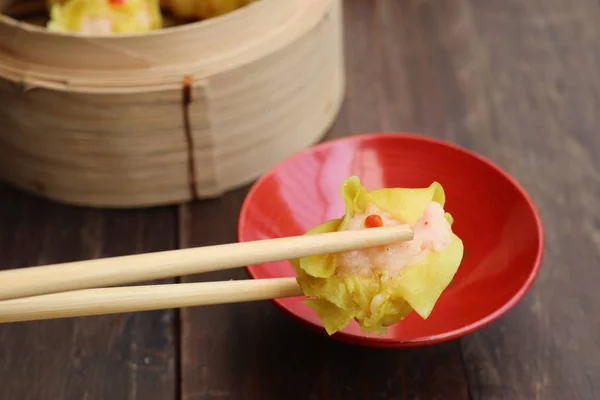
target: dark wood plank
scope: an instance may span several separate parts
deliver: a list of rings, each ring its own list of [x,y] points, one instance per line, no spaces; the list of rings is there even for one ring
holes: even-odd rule
[[[176,315],[173,310],[143,313],[31,322],[0,325],[0,400],[71,399],[75,400],[90,399],[175,399],[177,387],[176,372]],[[110,211],[90,210],[54,204],[0,185],[0,257],[2,267],[13,268],[170,249],[176,246],[175,210],[166,208],[141,211]]]
[[[468,387],[458,342],[418,350],[392,351],[366,349],[338,343],[309,331],[283,315],[270,304],[264,303],[226,305],[182,310],[182,397],[187,400],[230,399],[441,399],[468,399]],[[332,138],[358,133],[407,128],[396,126],[401,117],[416,127],[423,121],[431,121],[424,109],[422,117],[415,118],[413,110],[421,106],[409,95],[407,81],[399,83],[392,77],[403,74],[404,60],[397,58],[398,54],[386,54],[388,45],[401,46],[404,29],[413,30],[423,36],[427,35],[426,28],[399,9],[389,9],[393,2],[349,0],[345,2],[348,81],[348,95],[339,119],[327,137]],[[181,236],[183,246],[197,246],[235,241],[238,212],[247,190],[241,189],[216,200],[189,205],[181,209]],[[196,277],[185,277],[189,281],[238,279],[247,278],[244,271],[224,271]],[[424,41],[416,52],[426,51],[426,45]],[[419,67],[415,65],[413,72],[419,72]],[[435,88],[433,95],[440,95]]]
[[[600,302],[600,292],[593,286],[600,281],[600,201],[600,159],[595,156],[600,150],[600,4],[594,0],[574,2],[566,0],[459,0],[451,1],[413,0],[345,0],[348,89],[346,102],[339,118],[327,138],[374,131],[408,131],[424,133],[461,144],[493,159],[516,177],[530,193],[540,209],[546,229],[546,254],[541,276],[529,295],[513,310],[491,326],[460,340],[430,348],[407,351],[380,351],[361,349],[336,343],[297,326],[267,303],[261,303],[183,310],[182,394],[185,399],[373,398],[442,399],[600,399],[600,315],[594,307]],[[181,233],[186,246],[235,241],[237,213],[246,191],[241,189],[216,200],[183,207]],[[201,279],[231,279],[246,277],[242,271],[214,273]],[[218,227],[218,231],[208,235],[205,226]]]
[[[546,255],[542,273],[533,290],[519,306],[495,324],[462,340],[461,345],[473,399],[530,399],[600,398],[600,316],[592,305],[600,303],[600,293],[594,287],[599,280],[599,231],[600,161],[596,155],[600,149],[600,30],[600,4],[596,1],[571,2],[566,0],[524,2],[516,0],[509,1],[465,0],[449,2],[419,1],[395,2],[390,0],[377,2],[380,24],[374,32],[381,35],[381,49],[377,40],[360,50],[357,43],[352,47],[368,56],[350,63],[350,85],[358,85],[377,99],[380,127],[385,130],[418,131],[459,143],[491,158],[513,174],[528,190],[540,209],[546,230]],[[364,1],[347,2],[349,7],[366,8]],[[352,123],[342,127],[352,133]],[[346,134],[334,129],[331,136]]]
[[[497,323],[460,341],[474,399],[569,398],[585,399],[600,398],[600,317],[592,305],[600,303],[600,293],[594,288],[600,277],[598,268],[600,236],[598,232],[600,183],[600,162],[596,155],[600,149],[600,136],[597,132],[600,120],[600,4],[595,1],[572,2],[564,0],[527,2],[511,1],[464,0],[451,2],[416,1],[408,2],[379,1],[382,30],[395,33],[380,36],[383,43],[379,59],[375,52],[368,55],[369,64],[381,65],[379,116],[382,129],[416,131],[447,139],[473,149],[493,159],[514,175],[528,190],[540,209],[546,229],[547,247],[543,271],[534,289],[520,305]],[[377,80],[373,71],[366,79]],[[358,73],[350,82],[360,79]]]
[[[600,32],[600,3],[594,0],[490,1],[471,0],[469,16],[479,35],[472,45],[482,50],[480,67],[473,65],[474,75],[486,76],[484,84],[487,95],[479,100],[487,108],[489,125],[482,124],[470,133],[472,146],[496,160],[515,175],[526,187],[540,208],[546,232],[546,254],[541,276],[528,297],[513,311],[497,323],[463,341],[463,349],[473,387],[473,398],[540,399],[600,399],[600,315],[596,307],[600,302],[600,293],[595,286],[600,280],[600,202],[600,160],[597,155],[600,150]],[[478,135],[494,138],[492,145],[483,141]]]

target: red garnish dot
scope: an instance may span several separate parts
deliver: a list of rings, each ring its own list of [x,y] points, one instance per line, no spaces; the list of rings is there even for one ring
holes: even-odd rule
[[[125,3],[125,0],[108,0],[111,5],[121,5]]]
[[[381,217],[378,215],[370,215],[365,218],[365,220],[364,224],[366,228],[370,228],[381,227],[383,226],[383,222]]]

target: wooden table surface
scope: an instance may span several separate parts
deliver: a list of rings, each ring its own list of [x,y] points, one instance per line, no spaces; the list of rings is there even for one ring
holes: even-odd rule
[[[546,252],[541,274],[532,290],[518,306],[492,325],[462,339],[427,348],[394,351],[366,349],[341,344],[307,330],[265,302],[5,325],[0,326],[0,400],[138,399],[142,400],[275,399],[600,399],[600,260],[600,3],[596,0],[345,0],[348,95],[340,116],[326,138],[375,131],[413,131],[447,139],[486,155],[509,171],[525,186],[540,208],[546,232]],[[220,199],[173,207],[128,211],[87,210],[52,203],[0,185],[0,258],[2,267],[9,268],[236,241],[237,214],[248,188],[229,193]],[[246,278],[243,269],[181,279],[187,281]]]

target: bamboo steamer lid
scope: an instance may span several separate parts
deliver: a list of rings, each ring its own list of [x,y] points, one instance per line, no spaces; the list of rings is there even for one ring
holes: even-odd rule
[[[199,198],[213,197],[250,182],[288,156],[320,140],[337,115],[344,93],[344,76],[341,10],[341,0],[262,0],[218,18],[139,35],[102,36],[88,37],[48,32],[42,28],[0,15],[0,178],[24,189],[61,202],[98,207],[138,207],[179,203]]]

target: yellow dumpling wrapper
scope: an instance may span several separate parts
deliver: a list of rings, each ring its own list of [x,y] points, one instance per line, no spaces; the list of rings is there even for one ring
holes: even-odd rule
[[[352,319],[356,320],[364,332],[384,333],[387,327],[401,321],[413,310],[423,318],[428,318],[441,294],[451,282],[462,260],[463,254],[463,242],[452,232],[449,244],[439,251],[431,250],[423,252],[421,256],[401,266],[398,274],[382,274],[374,270],[369,273],[349,273],[341,269],[337,255],[313,256],[292,260],[297,276],[297,280],[307,300],[306,304],[317,313],[328,333],[332,334],[344,328]],[[345,217],[326,222],[306,232],[307,235],[343,230],[354,216],[367,214],[369,206],[374,206],[398,223],[415,225],[424,214],[429,204],[435,202],[444,207],[445,195],[442,186],[436,181],[426,188],[390,188],[367,191],[356,177],[350,177],[341,185],[341,194],[345,203]],[[445,212],[443,217],[451,227],[453,222],[451,215]]]
[[[58,32],[67,32],[89,34],[112,34],[143,33],[162,28],[163,23],[159,0],[52,0],[49,2],[50,8],[50,20],[47,26],[48,30]]]

